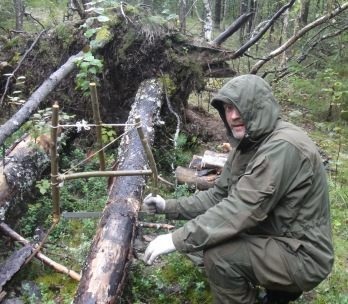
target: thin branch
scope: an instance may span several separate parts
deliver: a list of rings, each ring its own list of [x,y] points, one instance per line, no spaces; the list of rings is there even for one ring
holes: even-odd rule
[[[40,25],[43,29],[44,31],[45,29],[45,28],[43,24],[36,18],[31,15],[31,13],[26,12],[23,14],[27,17],[30,17],[31,18]]]
[[[344,3],[340,7],[329,13],[317,19],[300,30],[286,41],[283,45],[278,48],[270,53],[269,55],[256,63],[252,68],[250,72],[250,73],[255,74],[256,74],[261,67],[268,61],[282,53],[292,45],[299,39],[309,31],[318,26],[340,14],[342,12],[348,8],[348,2]]]
[[[288,9],[290,9],[295,2],[297,0],[292,0],[281,8],[278,11],[267,23],[260,31],[260,32],[253,37],[253,38],[248,41],[234,53],[232,58],[229,59],[234,59],[239,57],[243,55],[248,49],[263,37],[263,36],[266,32],[282,14]]]
[[[307,57],[311,50],[315,48],[318,44],[327,39],[335,37],[339,35],[348,29],[348,25],[343,28],[335,32],[324,35],[319,39],[312,44],[297,60],[298,63],[300,63],[305,60],[306,56]]]
[[[242,25],[243,25],[249,20],[250,16],[252,16],[253,13],[245,13],[239,17],[223,32],[216,37],[211,43],[211,44],[215,46],[219,46],[231,36],[238,30],[240,29]]]
[[[9,86],[11,80],[22,64],[26,57],[31,51],[34,47],[40,38],[41,36],[46,30],[42,30],[31,45],[30,47],[25,53],[19,62],[17,66],[12,73],[7,79],[5,87],[5,89],[0,100],[0,106],[1,106],[6,96]]]

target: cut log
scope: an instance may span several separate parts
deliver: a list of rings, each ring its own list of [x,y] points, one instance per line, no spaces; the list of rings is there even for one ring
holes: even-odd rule
[[[204,153],[202,160],[202,167],[205,168],[218,168],[222,169],[228,157],[228,153],[220,153],[208,150],[207,149]]]
[[[200,176],[196,173],[200,172],[194,169],[191,169],[178,166],[175,172],[178,184],[187,184],[190,186],[194,186],[198,189],[201,190],[205,190],[210,188],[214,186],[214,183],[218,176],[216,173],[203,176]]]
[[[197,155],[193,155],[192,159],[189,165],[189,168],[192,169],[201,170],[202,168],[202,158],[204,157]]]
[[[115,178],[110,188],[107,202],[85,264],[80,283],[73,303],[116,303],[121,295],[128,268],[132,258],[132,243],[135,232],[136,221],[145,182],[145,178],[141,176],[125,176]],[[141,83],[129,116],[127,123],[134,124],[135,116],[139,115],[142,121],[142,125],[149,142],[153,142],[154,134],[154,126],[160,110],[162,92],[161,87],[156,80],[148,80]],[[118,155],[117,170],[140,170],[147,166],[147,158],[135,127],[126,127],[127,134],[123,136],[119,149]]]
[[[52,260],[45,255],[40,252],[38,252],[35,257],[41,261],[45,264],[51,267],[57,271],[61,273],[68,275],[72,278],[79,281],[80,279],[80,275],[74,271]],[[0,231],[5,234],[9,236],[16,241],[18,241],[20,244],[25,246],[30,245],[30,242],[21,236],[13,230],[6,224],[4,223],[0,223]]]

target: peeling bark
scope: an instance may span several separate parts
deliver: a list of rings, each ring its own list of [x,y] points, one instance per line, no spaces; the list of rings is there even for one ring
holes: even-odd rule
[[[134,237],[136,221],[145,182],[145,178],[140,176],[115,177],[109,191],[109,196],[83,271],[81,280],[73,303],[116,303],[122,293],[123,285],[132,256],[132,241]],[[150,144],[154,141],[154,125],[157,121],[161,102],[162,92],[159,83],[155,80],[146,80],[140,86],[126,124],[133,124],[137,115],[141,117],[143,128]],[[120,145],[118,155],[117,170],[140,170],[147,166],[147,159],[137,132],[133,126],[129,126],[125,129],[128,133],[124,136]]]

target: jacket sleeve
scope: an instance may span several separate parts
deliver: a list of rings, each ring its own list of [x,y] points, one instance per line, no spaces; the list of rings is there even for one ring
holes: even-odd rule
[[[220,202],[223,198],[227,196],[228,188],[228,180],[229,172],[228,167],[230,166],[233,155],[233,150],[229,155],[229,156],[224,167],[220,176],[215,183],[214,187],[205,191],[201,191],[189,197],[183,197],[176,199],[170,199],[166,200],[166,207],[165,209],[166,217],[170,219],[192,219],[203,213],[207,210]]]
[[[253,158],[249,163],[244,174],[240,176],[235,187],[232,187],[230,193],[218,203],[206,210],[206,212],[187,222],[184,226],[180,228],[173,233],[173,241],[177,250],[183,252],[189,252],[201,250],[232,238],[245,230],[256,226],[267,218],[269,214],[291,187],[303,187],[304,190],[311,185],[312,170],[310,161],[296,147],[285,141],[281,140],[271,142],[261,147]]]

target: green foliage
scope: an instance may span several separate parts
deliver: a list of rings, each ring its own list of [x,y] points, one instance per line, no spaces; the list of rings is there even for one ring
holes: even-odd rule
[[[177,138],[176,147],[174,145],[168,146],[168,145],[160,147],[160,148],[154,151],[155,157],[157,161],[158,165],[162,170],[170,172],[172,167],[181,166],[186,166],[190,162],[192,155],[198,147],[199,141],[196,136],[191,136],[182,132]]]
[[[44,195],[44,194],[48,193],[48,192],[50,189],[51,185],[49,180],[45,179],[41,180],[37,182],[36,181],[36,186],[38,189],[40,193],[40,194]]]
[[[86,96],[89,92],[89,86],[90,82],[97,82],[98,78],[98,74],[102,72],[103,66],[102,60],[95,58],[93,54],[90,52],[86,52],[88,53],[84,53],[83,57],[78,59],[76,62],[77,67],[79,68],[79,72],[76,76],[76,88],[82,90]]]
[[[102,139],[104,143],[107,143],[113,141],[116,137],[117,135],[115,130],[111,127],[104,126],[106,127],[102,127]]]

